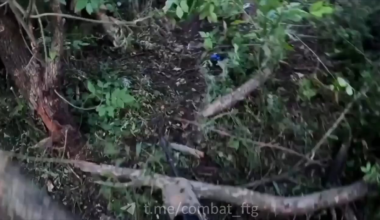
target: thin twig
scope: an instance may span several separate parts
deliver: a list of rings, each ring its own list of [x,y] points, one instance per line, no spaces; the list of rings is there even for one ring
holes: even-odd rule
[[[335,130],[345,117],[345,116],[350,110],[355,102],[360,98],[368,91],[368,87],[365,87],[362,91],[357,94],[346,107],[335,122],[317,143],[311,151],[310,154],[311,154],[310,159],[314,160],[313,159],[317,150],[324,144],[327,139]]]
[[[57,95],[58,96],[64,101],[71,106],[77,109],[86,111],[91,110],[95,110],[101,103],[97,106],[86,108],[79,107],[74,105],[74,104],[71,103],[67,100],[55,90],[54,91]]]
[[[37,42],[33,34],[27,26],[25,22],[22,18],[24,16],[21,16],[20,13],[23,15],[25,14],[25,10],[18,4],[16,0],[8,0],[9,6],[12,11],[18,22],[23,28],[27,34],[30,39],[32,43],[32,50],[34,51],[37,46]]]
[[[38,18],[50,16],[59,16],[71,19],[80,20],[93,23],[106,24],[114,24],[121,25],[134,26],[138,23],[148,19],[152,17],[153,16],[148,16],[134,20],[135,21],[106,21],[91,19],[81,17],[67,14],[49,13],[43,13],[41,14],[40,14],[29,16],[34,19],[37,18]]]
[[[5,3],[0,4],[0,7],[2,7],[8,4],[8,1],[3,2]]]
[[[333,75],[328,68],[316,53],[305,43],[297,36],[295,35],[291,35],[298,40],[311,52],[322,65],[325,69],[330,75]]]
[[[48,58],[47,47],[44,33],[44,29],[42,23],[41,18],[38,18],[38,21],[40,28],[41,35],[43,43],[44,50],[45,56],[45,62],[49,61],[48,60]],[[37,14],[39,14],[38,10],[36,6],[33,6]]]
[[[268,147],[280,150],[297,156],[307,160],[310,163],[316,164],[320,164],[320,163],[311,159],[306,156],[291,149],[287,148],[284,147],[277,144],[267,143],[255,141],[249,139],[245,139],[234,135],[229,134],[228,132],[213,128],[206,128],[208,129],[223,136],[227,136],[233,138],[246,141],[256,145],[261,148],[266,147]],[[178,118],[177,117],[173,119],[180,121],[195,125],[196,126],[202,128],[203,126],[196,122],[187,120],[186,119]]]
[[[242,185],[243,187],[255,189],[257,187],[261,185],[267,184],[268,183],[277,181],[288,178],[293,174],[301,170],[301,167],[298,166],[293,169],[287,172],[270,177],[267,178],[263,178],[259,180],[248,183],[244,185]]]

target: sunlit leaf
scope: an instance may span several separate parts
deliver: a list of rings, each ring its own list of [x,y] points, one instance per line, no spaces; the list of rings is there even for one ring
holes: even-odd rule
[[[87,87],[90,92],[94,94],[96,91],[94,84],[90,81],[87,82]]]
[[[211,15],[209,16],[211,21],[216,23],[217,21],[218,23],[218,19],[216,13],[213,12],[209,14]]]
[[[91,3],[88,3],[86,6],[86,11],[91,15],[93,12],[94,11]]]
[[[91,0],[91,5],[93,10],[96,12],[99,10],[100,4],[100,0]]]
[[[179,17],[177,18],[182,18],[184,14],[184,13],[180,6],[177,6],[176,11],[176,15]]]
[[[52,50],[50,50],[49,53],[49,58],[52,60],[54,60],[57,56],[58,55],[56,51]]]
[[[213,43],[211,39],[210,38],[206,38],[204,41],[204,47],[207,49],[212,49],[213,47]]]
[[[337,81],[339,85],[339,86],[343,87],[343,88],[348,86],[349,85],[346,80],[340,77],[337,77]]]
[[[183,11],[183,12],[188,13],[189,12],[189,8],[187,2],[187,0],[181,0],[180,5]]]
[[[88,2],[88,0],[77,0],[75,7],[75,12],[79,12],[85,8]]]
[[[208,37],[208,34],[202,31],[199,32],[199,33],[202,38],[204,38]]]
[[[323,7],[324,2],[322,1],[318,1],[314,3],[310,6],[309,11],[318,11],[319,9]]]
[[[311,14],[317,17],[321,17],[325,14],[331,14],[335,11],[334,10],[332,7],[324,5],[324,1],[319,1],[314,3],[310,6],[309,10]]]
[[[346,88],[346,92],[349,96],[353,95],[353,88],[351,86],[347,86]]]
[[[163,10],[166,14],[167,12],[171,7],[175,1],[173,0],[166,0],[165,5],[163,8]]]

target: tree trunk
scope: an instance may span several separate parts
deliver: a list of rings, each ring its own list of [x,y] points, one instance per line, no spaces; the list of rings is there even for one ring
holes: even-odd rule
[[[13,78],[20,92],[29,103],[30,107],[37,112],[48,130],[53,143],[62,143],[72,155],[78,153],[84,141],[65,102],[57,96],[56,92],[60,92],[61,79],[60,68],[60,58],[62,51],[63,39],[63,25],[60,17],[54,17],[53,21],[56,25],[54,33],[52,45],[49,52],[55,51],[56,57],[46,63],[42,61],[38,54],[32,54],[20,32],[19,25],[10,10],[5,11],[3,6],[0,10],[0,57],[7,71]],[[52,1],[52,7],[53,11],[59,10],[59,1]]]

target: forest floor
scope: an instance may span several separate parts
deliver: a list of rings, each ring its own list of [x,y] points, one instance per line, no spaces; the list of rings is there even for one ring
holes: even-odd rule
[[[65,97],[74,105],[79,106],[84,103],[82,97],[86,92],[87,80],[121,81],[125,82],[138,103],[138,107],[126,108],[105,125],[101,123],[95,110],[86,111],[73,107],[72,110],[83,132],[89,140],[89,147],[86,151],[86,157],[89,161],[112,164],[136,168],[146,168],[159,173],[171,173],[163,152],[158,143],[159,138],[158,129],[164,129],[169,142],[186,145],[204,152],[205,156],[200,159],[176,153],[178,169],[182,176],[201,181],[234,185],[242,185],[258,191],[281,196],[290,196],[324,189],[321,178],[325,176],[326,161],[331,159],[334,146],[323,147],[316,156],[323,165],[316,164],[304,168],[294,167],[334,123],[345,107],[334,103],[334,94],[319,95],[311,101],[305,101],[299,97],[299,81],[313,74],[320,74],[324,71],[316,54],[322,48],[312,40],[294,43],[295,49],[268,82],[232,110],[213,118],[206,123],[199,120],[197,114],[206,104],[209,89],[204,74],[199,68],[201,62],[201,52],[185,52],[189,41],[181,35],[171,35],[164,40],[174,42],[176,46],[164,44],[158,39],[154,43],[160,47],[150,50],[141,48],[126,52],[112,51],[99,45],[84,48],[81,55],[74,59],[68,56],[65,62]],[[132,189],[116,189],[92,183],[96,178],[63,164],[31,161],[23,161],[23,170],[35,179],[54,198],[85,219],[110,219],[118,217],[122,219],[148,219],[141,213],[137,213],[133,216],[126,212],[124,207],[129,202],[135,202],[141,207],[146,204],[154,205],[154,200],[160,197],[148,190]],[[64,158],[61,150],[49,150],[31,147],[44,137],[45,130],[38,119],[32,120],[27,106],[10,89],[12,84],[1,84],[6,92],[1,94],[1,101],[9,106],[1,105],[0,128],[3,137],[1,143],[5,149],[30,156],[46,157],[47,155]],[[326,216],[326,213],[320,213],[317,217]]]

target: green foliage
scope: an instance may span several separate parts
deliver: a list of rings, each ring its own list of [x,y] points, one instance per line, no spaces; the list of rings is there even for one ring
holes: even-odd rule
[[[76,0],[75,11],[76,12],[78,12],[83,10],[84,8],[90,15],[99,11],[100,7],[100,6],[105,5],[109,11],[114,12],[115,10],[115,6],[114,4],[109,2],[110,1],[102,0],[78,0],[77,2]]]
[[[87,82],[87,87],[91,94],[86,98],[92,99],[94,98],[101,103],[97,106],[96,110],[100,117],[106,117],[115,118],[115,112],[125,108],[127,106],[132,106],[135,101],[135,97],[131,96],[126,88],[117,88],[117,84],[110,82],[103,82],[97,79],[97,84],[94,84],[90,81]]]
[[[368,162],[367,162],[366,166],[361,167],[361,171],[365,174],[364,179],[366,181],[370,183],[380,184],[380,165],[376,163],[377,164],[372,164]]]
[[[320,18],[321,17],[326,14],[332,14],[334,11],[335,10],[324,1],[317,1],[310,6],[309,10],[310,14],[311,14],[315,16]]]
[[[316,89],[313,86],[312,81],[309,79],[303,78],[305,79],[301,79],[301,81],[299,83],[299,93],[301,97],[306,99],[309,100],[318,94],[317,93]]]

